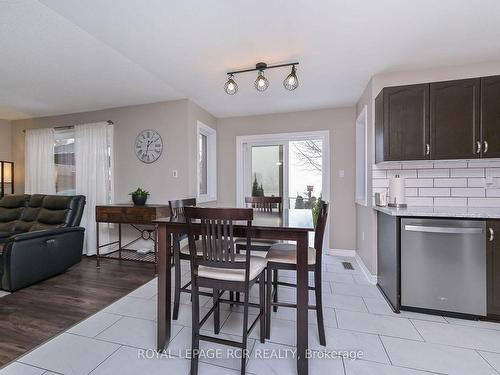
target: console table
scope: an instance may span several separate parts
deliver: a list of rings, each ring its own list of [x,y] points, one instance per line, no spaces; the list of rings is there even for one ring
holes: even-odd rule
[[[131,204],[100,205],[96,206],[96,227],[97,231],[96,238],[97,245],[96,250],[97,267],[100,267],[100,258],[110,258],[131,261],[154,263],[156,269],[157,259],[157,250],[156,227],[153,221],[160,218],[165,218],[170,216],[170,210],[168,205],[150,205],[138,206]],[[99,223],[113,223],[118,224],[118,240],[104,244],[100,244],[99,233]],[[129,246],[142,239],[143,240],[149,240],[154,242],[154,252],[142,255],[139,255],[135,249],[129,248]],[[138,237],[122,246],[122,224],[129,225],[138,232]],[[100,255],[100,249],[111,245],[118,245],[118,249],[106,254]],[[149,227],[145,229],[137,227],[141,224]]]

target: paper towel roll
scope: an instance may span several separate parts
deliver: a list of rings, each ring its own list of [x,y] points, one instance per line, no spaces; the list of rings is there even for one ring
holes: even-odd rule
[[[399,175],[395,175],[395,177],[390,179],[389,192],[389,205],[406,205],[405,188],[405,179]]]

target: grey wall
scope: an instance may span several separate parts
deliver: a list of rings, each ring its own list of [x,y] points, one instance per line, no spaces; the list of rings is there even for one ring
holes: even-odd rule
[[[12,131],[13,157],[16,164],[16,192],[24,191],[24,134],[22,130],[28,128],[61,126],[111,120],[115,123],[114,141],[115,147],[115,202],[126,202],[130,200],[128,193],[140,185],[151,192],[150,203],[167,203],[169,199],[186,197],[196,195],[196,159],[192,157],[196,146],[196,123],[198,119],[202,121],[207,125],[216,128],[216,122],[215,118],[195,104],[187,100],[174,101],[115,108],[97,111],[23,120],[13,121]],[[135,138],[142,129],[156,129],[162,137],[164,144],[164,150],[159,160],[152,164],[145,164],[139,161],[135,155],[133,147]],[[172,178],[173,169],[178,170],[178,178]]]
[[[249,135],[326,130],[330,130],[330,166],[331,170],[330,193],[331,204],[330,219],[330,247],[338,249],[355,249],[355,224],[354,189],[355,155],[354,145],[355,141],[355,107],[342,108],[255,116],[239,117],[219,119],[217,127],[218,131],[217,141],[218,159],[218,203],[226,205],[236,205],[236,137]],[[345,170],[345,177],[339,178],[339,170]]]
[[[12,156],[11,153],[11,122],[6,120],[0,120],[0,160],[10,161]]]

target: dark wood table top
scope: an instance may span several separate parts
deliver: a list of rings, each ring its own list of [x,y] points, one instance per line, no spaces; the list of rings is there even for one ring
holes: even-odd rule
[[[272,228],[274,229],[279,228],[283,230],[304,231],[314,231],[313,219],[311,210],[303,209],[283,209],[282,212],[266,212],[254,211],[254,218],[252,222],[252,227],[260,229]],[[180,215],[176,217],[159,218],[153,221],[156,224],[182,225],[186,224],[184,216]],[[235,221],[233,225],[246,225],[246,222],[239,222]]]
[[[108,208],[112,207],[125,208],[162,208],[169,207],[168,204],[153,204],[139,205],[135,205],[132,203],[116,203],[114,204],[106,204],[96,205],[96,207],[103,207]]]

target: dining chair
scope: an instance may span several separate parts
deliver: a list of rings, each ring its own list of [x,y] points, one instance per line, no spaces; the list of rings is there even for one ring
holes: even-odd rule
[[[180,303],[180,292],[191,293],[190,289],[188,289],[191,284],[191,281],[187,282],[184,286],[181,286],[181,260],[190,260],[189,247],[187,244],[181,248],[179,243],[188,236],[184,235],[182,236],[174,236],[173,241],[174,282],[174,297],[173,316],[173,320],[177,320],[178,318]],[[169,205],[172,217],[176,218],[184,215],[184,211],[185,207],[196,206],[196,198],[187,198],[189,199],[171,200],[169,201]]]
[[[265,284],[264,280],[267,261],[264,257],[251,256],[249,251],[244,255],[236,253],[233,232],[235,220],[246,222],[245,229],[245,236],[248,246],[251,246],[253,210],[244,208],[214,208],[186,207],[184,213],[188,228],[188,237],[191,263],[192,297],[192,344],[191,375],[196,375],[198,371],[198,366],[200,341],[207,341],[240,348],[242,353],[241,364],[241,374],[245,374],[246,363],[248,355],[247,350],[247,338],[258,321],[260,321],[260,341],[265,343]],[[213,313],[214,319],[214,333],[218,335],[220,328],[220,303],[238,304],[243,306],[242,342],[224,339],[200,333],[200,329]],[[200,288],[208,288],[213,290],[213,306],[205,316],[200,320],[199,302]],[[249,303],[249,290],[259,279],[259,304]],[[230,301],[222,298],[224,291],[240,292],[244,294],[243,302]],[[248,329],[249,307],[259,308],[259,313]],[[194,226],[200,225],[201,256],[197,247]]]
[[[250,205],[251,208],[261,211],[268,212],[272,212],[275,207],[281,212],[283,203],[282,201],[282,197],[276,196],[252,196],[250,197],[245,197],[245,203],[247,208]]]
[[[272,272],[279,270],[297,270],[297,265],[296,261],[297,253],[297,248],[295,244],[283,243],[272,245],[267,254],[267,258],[268,262],[267,267],[266,326],[266,337],[270,339],[271,321],[271,306],[276,307],[281,307],[296,308],[297,304],[285,303],[280,303],[277,298],[278,286],[298,287],[294,284],[285,282],[280,282],[277,277],[272,279]],[[326,342],[323,317],[322,294],[322,255],[323,241],[328,213],[329,204],[323,201],[316,220],[315,228],[314,247],[308,247],[308,271],[314,273],[314,286],[308,286],[308,290],[313,290],[315,294],[315,305],[308,308],[316,310],[320,344],[326,347]]]

